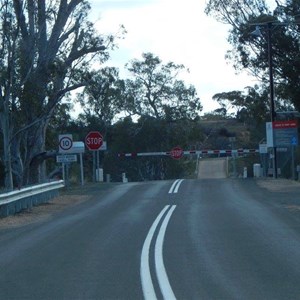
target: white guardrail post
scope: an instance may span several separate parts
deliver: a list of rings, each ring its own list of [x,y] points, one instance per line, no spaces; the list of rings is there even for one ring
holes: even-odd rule
[[[38,185],[27,187],[17,191],[13,191],[8,193],[0,194],[0,217],[5,217],[9,215],[15,214],[25,209],[29,209],[39,204],[48,202],[54,197],[58,196],[60,188],[64,187],[64,183],[62,179],[58,181],[55,181]]]

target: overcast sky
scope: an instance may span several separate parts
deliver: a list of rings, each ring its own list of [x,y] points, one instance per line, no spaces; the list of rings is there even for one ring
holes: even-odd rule
[[[151,52],[158,56],[165,63],[171,61],[178,64],[183,64],[191,71],[183,79],[188,84],[193,84],[196,88],[205,112],[211,111],[218,107],[217,103],[212,100],[212,96],[217,93],[239,89],[240,90],[247,86],[255,85],[255,79],[245,73],[236,75],[234,69],[225,59],[225,55],[230,46],[226,40],[229,27],[216,21],[212,18],[206,16],[204,12],[206,0],[90,0],[92,7],[91,19],[96,22],[99,33],[116,33],[121,23],[125,26],[127,33],[124,40],[119,41],[119,49],[112,52],[109,64],[119,68],[121,77],[126,77],[126,73],[122,70],[127,62],[133,59],[141,59],[142,52]]]

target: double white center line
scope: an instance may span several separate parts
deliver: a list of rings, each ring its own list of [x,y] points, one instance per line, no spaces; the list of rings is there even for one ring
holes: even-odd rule
[[[153,300],[157,299],[151,276],[149,260],[149,254],[151,242],[153,238],[155,231],[159,224],[161,219],[164,218],[159,230],[155,245],[155,266],[156,274],[160,289],[164,299],[176,299],[176,298],[170,285],[163,261],[163,244],[166,230],[167,226],[172,214],[176,207],[176,205],[167,205],[160,213],[155,220],[150,229],[144,243],[141,256],[141,279],[143,292],[145,300]]]
[[[168,193],[170,194],[173,193],[178,193],[178,190],[180,186],[183,181],[183,179],[178,179],[176,180],[175,180],[170,189]]]
[[[154,252],[155,269],[156,273],[157,280],[160,288],[161,293],[164,299],[172,300],[176,298],[170,284],[164,264],[163,257],[163,245],[167,226],[172,215],[177,205],[166,205],[162,210],[157,217],[153,223],[148,233],[143,245],[141,257],[141,264],[140,271],[142,287],[145,300],[153,300],[157,299],[155,290],[151,276],[150,265],[149,260],[151,243],[154,237],[156,231],[160,224],[160,226],[155,243]],[[184,179],[177,179],[172,185],[168,193],[178,193],[178,190],[183,180]]]

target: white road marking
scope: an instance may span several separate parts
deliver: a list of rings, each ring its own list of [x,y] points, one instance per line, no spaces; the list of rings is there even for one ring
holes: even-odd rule
[[[178,179],[174,181],[168,193],[171,194],[169,193],[173,193],[174,188],[177,183],[179,180],[180,179]]]
[[[183,181],[183,179],[182,179],[180,180],[179,180],[175,188],[173,193],[178,193],[178,190],[180,186]]]
[[[144,296],[145,300],[153,300],[157,299],[153,285],[153,283],[151,277],[149,262],[149,255],[150,245],[155,231],[161,219],[165,212],[169,209],[170,205],[167,205],[160,213],[157,218],[156,218],[149,231],[143,245],[141,257],[141,265],[140,270],[142,286]]]
[[[162,294],[164,298],[169,300],[176,299],[176,298],[170,285],[169,281],[164,264],[163,257],[163,246],[165,234],[167,226],[172,214],[176,207],[176,205],[173,205],[166,215],[160,228],[159,234],[158,234],[155,246],[155,261],[156,273],[158,281]]]
[[[178,193],[178,190],[180,186],[183,181],[183,179],[178,179],[176,180],[175,180],[170,189],[168,193],[170,194],[171,193]]]
[[[163,260],[163,245],[166,229],[170,219],[177,205],[173,205],[170,210],[170,205],[166,205],[163,209],[159,214],[153,223],[148,233],[143,245],[141,257],[141,261],[140,272],[143,294],[145,300],[156,300],[157,298],[153,284],[151,276],[149,260],[149,253],[152,240],[160,221],[163,217],[165,215],[164,219],[159,230],[155,245],[155,262],[156,274],[162,294],[165,299],[176,299],[169,282],[167,274],[165,268]],[[165,216],[166,210],[168,212]]]

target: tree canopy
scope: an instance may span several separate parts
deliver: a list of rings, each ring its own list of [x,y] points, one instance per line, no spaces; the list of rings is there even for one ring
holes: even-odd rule
[[[5,172],[8,188],[12,188],[12,172],[19,184],[27,183],[38,180],[45,173],[41,169],[42,165],[38,159],[45,150],[45,135],[48,124],[62,98],[71,91],[88,84],[90,65],[95,59],[103,63],[109,56],[108,50],[114,46],[114,37],[102,35],[96,32],[92,24],[87,17],[90,7],[88,2],[83,0],[59,0],[53,1],[37,0],[1,0],[0,19],[1,23],[0,32],[2,45],[0,53],[0,73],[1,77],[0,102],[1,131],[3,135]]]
[[[133,78],[125,80],[125,110],[131,115],[143,116],[147,115],[159,119],[178,120],[184,118],[194,119],[198,116],[202,109],[201,103],[194,86],[186,86],[182,80],[177,79],[179,72],[186,68],[182,65],[176,64],[173,62],[163,64],[159,57],[151,53],[142,53],[142,60],[134,59],[126,65]]]
[[[187,86],[183,81],[177,78],[180,72],[185,70],[185,67],[171,62],[163,64],[160,58],[152,53],[142,53],[142,60],[134,59],[127,63],[126,67],[130,74],[129,78],[120,78],[118,70],[114,68],[108,67],[98,70],[92,72],[90,82],[78,96],[77,100],[79,101],[84,111],[81,117],[96,116],[102,120],[108,125],[117,120],[118,114],[135,117],[136,119],[147,116],[170,121],[176,121],[182,119],[188,119],[192,120],[198,117],[202,109],[201,103],[196,91],[195,87],[191,85]]]
[[[241,1],[237,0],[232,1],[224,0],[210,0],[207,5],[206,9],[206,13],[214,17],[221,22],[231,25],[230,33],[228,39],[232,47],[227,53],[227,59],[231,60],[237,70],[246,69],[261,80],[262,86],[266,89],[268,86],[268,74],[269,70],[268,59],[268,26],[270,26],[271,33],[270,44],[273,55],[274,74],[275,90],[277,109],[279,109],[279,103],[283,101],[288,105],[293,105],[296,109],[300,110],[300,102],[298,97],[300,90],[300,49],[299,18],[300,0],[286,1],[276,1],[277,5],[273,11],[267,6],[267,2],[263,0],[245,0]],[[252,34],[257,27],[261,33],[261,38]]]

